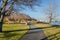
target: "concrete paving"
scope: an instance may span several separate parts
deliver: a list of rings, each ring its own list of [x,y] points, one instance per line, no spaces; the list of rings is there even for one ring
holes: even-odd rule
[[[42,29],[37,29],[35,30],[30,30],[21,38],[18,40],[41,40],[46,37]],[[29,28],[35,28],[37,27],[33,25],[29,25]],[[46,40],[48,39],[43,39]]]

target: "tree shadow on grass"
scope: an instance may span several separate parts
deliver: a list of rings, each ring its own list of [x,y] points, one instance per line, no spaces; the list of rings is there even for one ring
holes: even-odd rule
[[[53,34],[46,37],[40,40],[46,40],[44,39],[52,40],[56,38],[58,39],[55,40],[60,40],[60,38],[58,38],[59,37],[55,35],[60,34],[60,32]],[[47,28],[60,28],[60,25],[53,25],[49,27],[43,27],[44,29]],[[48,39],[49,38],[51,39]]]
[[[13,36],[21,35],[16,33],[7,32],[0,34],[1,35],[0,38],[9,38],[9,37],[13,37]],[[3,35],[3,36],[2,35]],[[2,37],[1,37],[2,36]]]
[[[42,27],[38,27],[38,30],[40,28],[41,29],[52,28],[60,28],[60,25],[50,25],[52,26]]]
[[[45,39],[50,38],[49,40],[52,40],[52,39],[57,38],[59,40],[60,38],[57,38],[57,36],[55,35],[60,34],[60,32],[57,33],[52,35],[50,35],[40,40],[45,40]],[[53,38],[52,36],[54,36]],[[51,36],[52,38],[50,38]]]
[[[60,28],[60,25],[53,25],[49,27],[40,27],[34,28],[24,29],[16,30],[4,31],[0,32],[3,33],[13,32],[22,31],[33,30],[41,29],[50,28]],[[29,26],[30,26],[30,25],[29,24]],[[34,26],[34,25],[33,24],[33,26]]]
[[[56,28],[60,27],[60,25],[53,25],[50,27],[56,27]]]
[[[42,28],[35,28],[35,26],[31,24],[31,25],[29,25],[29,27],[30,29],[28,29],[29,30],[27,33],[20,38],[19,38],[19,40],[30,40],[31,39],[31,40],[34,40],[35,39],[35,40],[41,39],[47,36],[44,34],[44,31],[42,30]],[[41,30],[38,30],[38,29],[41,29]],[[39,36],[36,35],[39,35]],[[40,38],[37,37],[40,37]],[[31,37],[33,37],[31,38]],[[48,40],[46,39],[46,40]],[[26,38],[26,39],[25,39]],[[37,39],[38,38],[38,39]]]
[[[16,30],[6,31],[2,31],[3,34],[4,32],[4,37],[1,37],[0,38],[5,38],[5,37],[10,38],[17,35],[21,35],[19,34],[13,33],[15,34],[9,33],[12,32],[22,31],[31,30],[35,30],[40,29],[51,28],[55,28],[53,27],[58,28],[60,27],[60,25],[53,25],[50,27],[42,27],[36,28],[24,29]],[[49,36],[42,39],[43,40],[47,39],[49,37],[55,36],[54,38],[55,38],[57,37],[55,35],[60,33],[60,32]],[[36,32],[31,32],[27,34],[39,32],[37,30]],[[52,37],[51,39],[53,39]],[[58,39],[60,39],[59,37]]]

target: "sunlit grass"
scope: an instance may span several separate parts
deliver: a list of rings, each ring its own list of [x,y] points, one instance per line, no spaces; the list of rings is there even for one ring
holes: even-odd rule
[[[35,24],[35,26],[40,27],[51,27],[53,25],[49,24],[39,23],[40,24]]]
[[[23,24],[3,24],[3,31],[6,30],[16,30],[23,29],[27,29],[28,28],[27,25]]]
[[[55,40],[55,38],[56,36],[56,40],[59,38],[58,37],[60,38],[59,34],[60,35],[59,31],[60,33],[60,28],[46,28],[48,29],[43,29],[45,34],[48,38],[49,39],[54,38],[53,40]],[[51,35],[52,35],[52,36],[51,37]],[[49,38],[49,36],[50,36],[50,37]]]
[[[34,25],[41,28],[42,26],[43,28],[43,30],[46,36],[47,38],[48,36],[48,40],[60,40],[60,25],[59,27],[57,26],[52,27],[54,26],[50,24],[46,24],[40,23],[41,24],[36,24]],[[47,27],[49,28],[44,28]],[[50,27],[51,27],[51,28],[50,29]]]
[[[0,33],[0,40],[17,40],[27,32],[28,31],[13,31],[15,32],[10,32]],[[27,29],[28,29],[28,26],[24,24],[3,24],[3,31],[7,31],[14,30]]]

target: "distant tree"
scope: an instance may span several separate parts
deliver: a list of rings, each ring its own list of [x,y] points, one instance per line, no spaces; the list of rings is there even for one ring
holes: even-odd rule
[[[20,6],[20,8],[24,7],[22,5],[31,7],[32,9],[32,6],[38,5],[38,1],[36,0],[0,0],[0,3],[2,3],[0,6],[0,32],[2,32],[3,19],[4,19],[5,14],[10,15],[10,13],[16,9],[17,8],[14,8],[15,5]],[[18,10],[19,9],[15,10],[18,11]]]
[[[55,17],[57,17],[55,14],[55,13],[57,6],[55,1],[52,3],[49,2],[47,7],[48,8],[44,9],[44,13],[48,15],[47,18],[49,21],[49,23],[53,22],[51,21],[55,19]]]

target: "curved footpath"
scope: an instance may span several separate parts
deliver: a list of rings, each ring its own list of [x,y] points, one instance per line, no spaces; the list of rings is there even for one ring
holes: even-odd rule
[[[37,29],[35,30],[30,30],[21,38],[18,40],[41,40],[46,37],[42,29]],[[29,25],[29,28],[35,28],[37,27],[33,25]],[[46,40],[48,39],[43,39]]]

